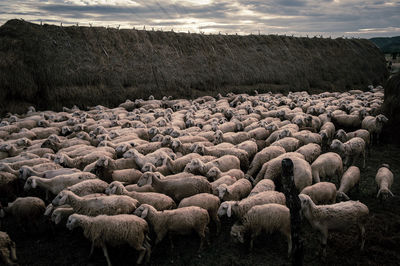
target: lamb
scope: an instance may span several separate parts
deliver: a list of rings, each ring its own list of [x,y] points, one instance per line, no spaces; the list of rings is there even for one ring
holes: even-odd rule
[[[184,171],[192,173],[198,173],[202,175],[206,175],[207,172],[214,166],[218,168],[223,172],[227,171],[231,169],[240,169],[240,162],[238,158],[234,156],[230,155],[225,155],[221,157],[209,162],[205,164],[200,160],[198,159],[194,159],[185,167]]]
[[[27,179],[24,186],[24,190],[29,190],[38,186],[46,190],[46,201],[48,198],[48,191],[56,195],[66,188],[88,179],[96,179],[97,177],[93,174],[85,172],[79,172],[73,174],[59,175],[53,178],[49,179],[32,176]]]
[[[220,199],[216,196],[211,194],[205,193],[199,193],[201,194],[194,195],[190,197],[184,198],[180,203],[178,207],[179,208],[191,206],[197,206],[202,208],[208,211],[209,216],[216,226],[216,233],[219,234],[221,225],[220,222],[217,212],[220,205]]]
[[[361,125],[362,129],[365,129],[369,131],[371,135],[371,143],[373,143],[374,137],[376,134],[376,139],[378,144],[379,142],[379,136],[382,130],[384,124],[387,123],[388,119],[387,117],[381,114],[375,117],[371,116],[366,116],[363,120]]]
[[[363,160],[363,168],[365,168],[365,152],[366,146],[365,142],[362,138],[358,137],[355,137],[344,143],[338,140],[334,140],[331,145],[330,148],[334,151],[340,153],[344,158],[345,156],[344,164],[347,165],[352,157],[352,161],[351,165],[354,165],[358,158],[361,156]]]
[[[304,156],[305,160],[311,164],[320,156],[321,152],[321,146],[315,143],[309,143],[309,144],[302,146],[294,152],[296,152],[301,154]]]
[[[276,231],[280,231],[284,235],[286,236],[288,243],[288,256],[290,256],[292,247],[291,234],[290,217],[290,213],[289,209],[285,206],[278,204],[263,204],[265,205],[254,206],[244,215],[243,219],[242,224],[236,223],[232,226],[230,234],[235,240],[241,243],[245,243],[245,235],[249,233],[251,234],[250,243],[250,251],[253,247],[253,242],[258,235],[262,232],[269,233]]]
[[[337,191],[337,197],[336,197],[339,202],[345,200],[350,200],[350,199],[347,195],[348,191],[350,191],[355,185],[359,183],[360,179],[360,169],[356,166],[350,166],[343,175],[340,182],[340,186],[338,190]]]
[[[325,204],[332,204],[336,202],[336,198],[337,192],[335,184],[328,182],[320,182],[310,186],[306,187],[299,193],[307,195],[311,198],[314,203],[318,205]]]
[[[115,181],[110,183],[106,190],[106,194],[113,195],[125,195],[133,198],[139,201],[140,204],[147,204],[151,205],[156,209],[160,211],[163,210],[172,209],[176,208],[176,205],[172,198],[166,195],[160,193],[150,192],[141,192],[129,191],[125,188],[121,182]]]
[[[84,236],[89,239],[92,243],[90,254],[91,257],[94,247],[98,246],[102,247],[104,255],[106,258],[108,266],[112,266],[108,253],[106,244],[109,244],[113,246],[124,244],[128,244],[140,253],[136,263],[140,265],[147,252],[147,262],[150,258],[150,252],[151,252],[148,235],[149,229],[146,221],[136,216],[123,214],[114,216],[100,215],[96,217],[84,216],[86,215],[73,214],[68,219],[66,226],[71,230],[77,227],[81,227],[83,230]]]
[[[286,204],[286,199],[284,194],[280,192],[274,191],[264,191],[250,197],[245,198],[240,201],[228,201],[222,202],[218,210],[218,215],[221,217],[226,215],[229,219],[233,215],[240,220],[253,206],[265,204],[274,203],[284,205]]]
[[[389,197],[390,196],[394,196],[390,189],[392,184],[393,184],[394,176],[390,169],[389,165],[387,164],[382,164],[382,165],[378,170],[375,179],[377,185],[379,190],[378,191],[377,198],[379,198],[384,201],[388,199]]]
[[[332,152],[328,152],[321,155],[311,164],[311,166],[314,184],[320,182],[320,178],[327,178],[331,179],[335,176],[339,183],[341,177],[343,173],[343,165],[341,157],[336,153]]]
[[[357,225],[359,229],[361,242],[361,250],[364,250],[365,236],[365,225],[368,219],[369,211],[368,207],[359,201],[350,201],[342,202],[330,205],[316,205],[308,195],[303,194],[299,194],[302,212],[313,228],[319,231],[321,235],[322,255],[326,258],[326,249],[328,234],[329,230],[337,230],[348,231],[353,225]]]
[[[252,187],[251,182],[246,179],[241,179],[230,185],[222,184],[217,187],[218,193],[219,198],[224,201],[235,200],[239,200],[243,198],[248,196],[248,195],[251,191]]]
[[[161,242],[166,235],[176,234],[185,235],[191,234],[194,230],[200,238],[199,252],[202,249],[208,228],[209,221],[210,219],[207,210],[196,206],[184,207],[172,210],[158,211],[150,205],[146,204],[142,204],[136,209],[134,214],[144,219],[149,223],[156,235],[155,245]],[[171,240],[171,248],[173,248],[173,244]]]
[[[15,265],[19,265],[15,262],[17,261],[16,251],[16,247],[15,242],[12,241],[9,236],[6,232],[1,232],[0,230],[0,262],[2,262],[6,265],[8,266]]]
[[[66,204],[70,205],[76,213],[91,216],[95,216],[103,214],[107,215],[128,214],[132,213],[136,209],[138,205],[138,201],[128,196],[120,195],[105,196],[93,197],[81,197],[77,195],[70,191],[64,190],[55,197],[52,202],[53,206],[58,206]]]
[[[33,224],[37,226],[39,225],[39,221],[43,215],[46,209],[45,204],[40,198],[34,197],[19,197],[14,201],[8,204],[8,206],[3,208],[4,212],[11,214],[15,218],[18,225],[23,228],[28,224]]]
[[[137,184],[140,187],[146,185],[151,185],[157,192],[165,194],[173,198],[175,202],[178,202],[184,198],[189,197],[196,194],[203,193],[211,193],[211,185],[205,178],[197,176],[189,177],[181,179],[172,179],[164,180],[159,178],[156,173],[147,172],[142,175]]]
[[[269,179],[264,179],[260,181],[254,186],[254,187],[249,194],[249,197],[256,195],[262,192],[269,191],[274,191],[275,189],[275,185],[273,181]]]
[[[213,180],[211,181],[215,181],[224,176],[229,176],[233,177],[237,180],[244,178],[245,174],[239,169],[232,169],[226,172],[222,172],[218,167],[212,167],[206,174],[206,176],[207,178]]]
[[[265,148],[259,152],[255,155],[246,174],[252,176],[254,176],[261,168],[263,164],[274,158],[278,157],[278,156],[283,154],[286,152],[284,148],[279,146],[270,146]]]

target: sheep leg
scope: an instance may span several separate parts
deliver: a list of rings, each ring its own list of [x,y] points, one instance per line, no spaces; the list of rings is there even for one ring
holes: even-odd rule
[[[213,218],[214,222],[216,226],[216,234],[219,235],[220,233],[221,227],[221,223],[219,218],[217,214],[216,212]]]
[[[326,250],[328,234],[328,230],[326,228],[322,228],[321,231],[321,243],[322,251],[322,255],[325,259],[326,255]]]
[[[11,258],[13,261],[17,261],[16,248],[16,246],[14,242],[11,242],[9,249],[10,247],[10,252],[11,254],[10,253]]]
[[[145,239],[143,245],[145,247],[147,252],[146,253],[146,262],[147,264],[150,260],[151,252],[151,246],[147,239]]]
[[[105,244],[103,242],[102,247],[104,255],[106,258],[108,265],[108,266],[112,266],[109,256],[107,248]]]
[[[288,247],[288,257],[290,257],[292,252],[292,243],[291,234],[289,234],[287,235]]]
[[[366,164],[365,162],[366,158],[365,149],[362,154],[363,164],[363,168],[365,168]]]
[[[359,224],[358,227],[359,225],[360,235],[361,241],[361,245],[360,250],[362,251],[364,250],[365,238],[365,228],[363,224]]]
[[[15,265],[11,260],[7,254],[6,255],[4,251],[0,249],[0,263],[1,261],[5,262],[5,265]]]
[[[171,254],[173,252],[174,248],[174,246],[172,236],[170,232],[168,235],[168,236],[170,243],[170,248]]]
[[[137,264],[141,264],[144,257],[147,251],[147,248],[143,246],[138,249],[138,250],[140,253],[138,258],[136,262]]]
[[[94,242],[92,241],[90,252],[89,254],[89,258],[91,258],[92,255],[94,250]]]

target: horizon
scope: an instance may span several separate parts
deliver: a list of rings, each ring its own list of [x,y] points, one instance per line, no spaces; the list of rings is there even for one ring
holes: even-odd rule
[[[11,19],[20,19],[37,24],[47,24],[68,26],[77,25],[81,26],[108,27],[124,29],[140,29],[212,34],[247,35],[253,34],[270,35],[284,35],[300,37],[313,37],[336,38],[340,37],[355,38],[365,38],[394,37],[400,35],[400,2],[390,1],[326,0],[322,1],[300,0],[273,0],[268,3],[258,0],[237,0],[233,1],[217,0],[174,0],[164,4],[162,1],[102,0],[36,0],[20,1],[1,0],[0,5],[0,24],[2,25]]]

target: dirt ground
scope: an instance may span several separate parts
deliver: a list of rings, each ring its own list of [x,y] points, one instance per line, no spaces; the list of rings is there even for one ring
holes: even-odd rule
[[[367,235],[364,252],[359,251],[359,242],[356,228],[348,233],[331,233],[328,242],[326,263],[320,260],[316,253],[319,248],[318,236],[307,224],[305,230],[305,252],[304,265],[400,265],[400,180],[400,147],[384,144],[373,148],[370,156],[367,160],[367,166],[362,172],[362,178],[359,190],[349,194],[352,199],[360,200],[370,208],[370,218],[366,228]],[[287,265],[291,263],[287,256],[287,244],[285,238],[277,233],[270,235],[262,235],[255,242],[251,253],[246,246],[234,243],[230,240],[229,232],[232,221],[223,220],[222,232],[217,238],[212,227],[210,243],[198,256],[196,252],[199,244],[198,236],[186,237],[174,237],[175,248],[172,252],[167,238],[152,251],[150,265]],[[91,259],[87,258],[91,247],[89,241],[84,238],[81,230],[68,231],[65,227],[60,226],[53,229],[50,225],[44,223],[36,233],[25,233],[19,230],[12,219],[8,218],[2,224],[1,231],[7,231],[12,239],[16,242],[19,265],[39,266],[50,265],[88,265],[93,266],[107,265],[101,249],[96,249]],[[377,170],[382,163],[390,163],[395,176],[395,180],[392,190],[395,195],[384,207],[376,198],[376,189],[374,179]],[[138,253],[128,246],[122,246],[108,249],[113,265],[134,265],[137,258]]]

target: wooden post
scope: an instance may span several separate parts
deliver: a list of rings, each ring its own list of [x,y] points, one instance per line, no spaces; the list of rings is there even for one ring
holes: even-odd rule
[[[292,261],[292,265],[300,266],[303,265],[304,252],[303,249],[303,240],[301,236],[302,219],[301,214],[301,205],[300,200],[298,196],[299,192],[294,183],[293,164],[292,160],[288,158],[282,159],[282,177],[281,181],[283,193],[285,194],[286,204],[290,210],[291,231],[292,245],[292,251],[291,255]]]

